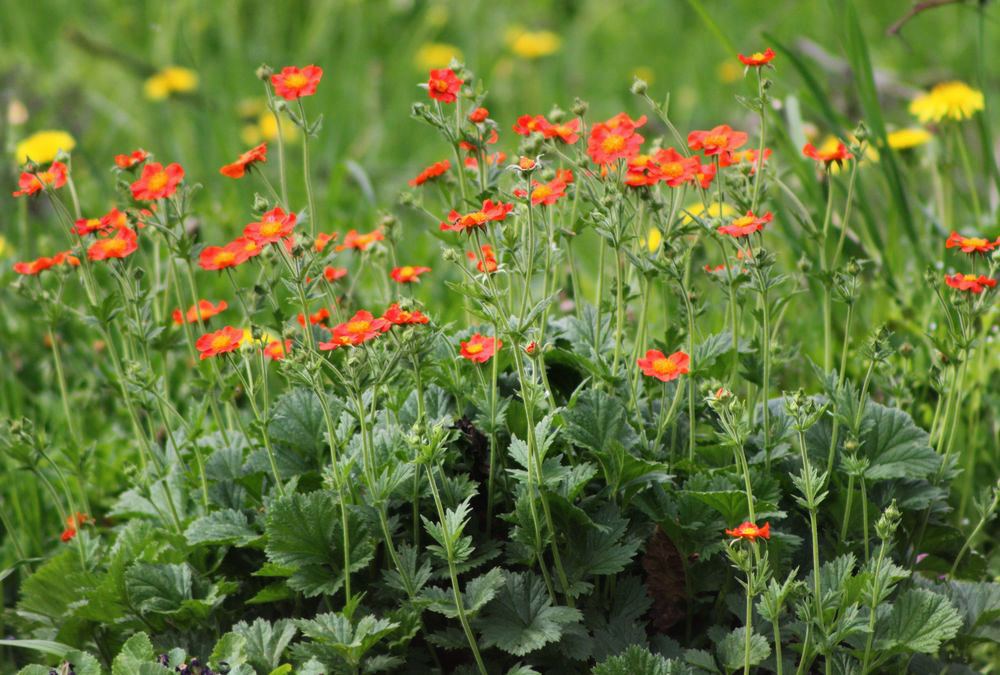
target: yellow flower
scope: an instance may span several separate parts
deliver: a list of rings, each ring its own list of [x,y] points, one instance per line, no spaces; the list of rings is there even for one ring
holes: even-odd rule
[[[684,212],[682,215],[682,222],[686,224],[693,222],[692,215],[702,218],[727,218],[738,214],[735,208],[727,203],[720,205],[717,201],[706,207],[705,203],[695,202],[684,207]]]
[[[928,143],[932,138],[932,134],[925,129],[917,127],[888,132],[887,139],[889,147],[896,150],[907,150]]]
[[[18,143],[16,147],[16,156],[19,164],[25,163],[29,158],[33,161],[42,164],[53,161],[60,150],[68,153],[75,147],[76,143],[74,139],[68,132],[56,130],[38,131]]]
[[[7,249],[7,242],[6,238],[0,235],[0,258],[6,257]]]
[[[237,105],[237,112],[243,121],[240,136],[244,144],[251,146],[257,145],[265,141],[271,142],[277,139],[277,124],[272,113],[267,109],[265,98],[248,98],[240,101]],[[282,116],[282,137],[285,142],[295,142],[299,140],[300,134],[299,130],[287,115]]]
[[[659,248],[662,241],[662,236],[658,227],[651,227],[648,231],[647,237],[645,241],[647,248],[650,253],[656,253]]]
[[[742,80],[744,76],[744,68],[736,61],[728,57],[727,59],[719,63],[716,69],[716,75],[720,82],[727,84],[731,84]]]
[[[515,26],[508,29],[506,33],[506,40],[509,47],[514,54],[522,58],[530,60],[536,59],[553,54],[561,48],[562,38],[554,32],[545,30],[539,31],[526,31],[519,27]]]
[[[820,153],[835,152],[842,140],[839,138],[829,134],[817,148]],[[873,146],[867,145],[865,149],[864,156],[860,159],[874,162],[879,161],[879,153]],[[833,162],[828,166],[830,173],[837,174],[842,170],[842,165],[838,162]],[[857,144],[858,140],[855,136],[849,135],[847,141],[850,144]]]
[[[144,84],[144,91],[147,98],[151,100],[162,100],[175,93],[188,93],[196,90],[198,86],[198,74],[192,70],[176,66],[167,66],[146,80]]]
[[[249,328],[245,328],[240,343],[241,348],[244,348],[256,346],[264,346],[280,338],[270,331],[262,331],[260,339],[254,340],[253,337],[252,332]]]
[[[444,43],[425,43],[417,49],[414,58],[414,62],[417,69],[421,71],[428,71],[432,69],[443,68],[447,67],[453,59],[461,61],[462,57],[462,53],[459,48],[453,45]]]
[[[960,81],[952,81],[938,84],[933,87],[930,92],[913,100],[909,107],[910,113],[914,115],[923,123],[941,121],[942,119],[961,120],[971,117],[975,112],[983,110],[984,106],[984,98],[982,92],[972,88]]]

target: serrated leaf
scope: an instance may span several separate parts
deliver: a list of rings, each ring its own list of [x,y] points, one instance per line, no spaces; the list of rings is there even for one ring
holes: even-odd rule
[[[133,675],[138,672],[140,665],[151,663],[155,657],[152,644],[147,634],[140,631],[128,639],[122,647],[112,664],[111,675]]]
[[[944,596],[936,594],[924,589],[914,588],[904,591],[895,601],[888,615],[876,624],[876,648],[880,650],[909,651],[932,654],[937,652],[941,643],[954,637],[962,625],[962,620],[958,612]]]
[[[260,535],[250,527],[248,517],[243,513],[233,509],[221,509],[193,521],[183,533],[190,545],[209,544],[233,544],[244,546],[257,539]]]
[[[247,656],[247,662],[259,672],[267,672],[279,669],[282,654],[295,635],[297,630],[293,622],[283,619],[279,619],[272,624],[262,618],[258,618],[251,624],[240,622],[233,626],[233,631],[244,637]]]
[[[591,671],[592,675],[687,675],[694,672],[690,667],[675,660],[669,660],[652,653],[648,649],[633,644],[620,654],[611,657],[598,664]]]
[[[566,607],[553,607],[542,580],[532,573],[516,573],[504,572],[504,583],[493,600],[487,607],[479,624],[483,646],[495,646],[516,656],[522,656],[560,638],[563,625],[581,620],[582,616],[578,610]]]
[[[610,442],[615,441],[627,449],[635,444],[635,432],[627,425],[625,408],[621,401],[598,389],[592,389],[583,393],[572,407],[565,410],[563,414],[566,424],[562,432],[570,442],[599,454],[603,453]]]
[[[185,601],[192,599],[193,574],[190,567],[185,564],[168,564],[136,563],[125,571],[125,584],[130,603],[142,612],[173,613],[181,609]]]
[[[221,662],[226,662],[231,668],[237,666],[247,663],[246,641],[245,637],[235,632],[227,632],[217,641],[209,659],[209,664],[214,668],[218,669]]]
[[[902,410],[887,407],[874,403],[869,403],[865,412],[865,419],[872,425],[867,434],[863,435],[864,441],[860,453],[871,462],[864,476],[872,481],[900,478],[923,478],[937,472],[941,459],[930,445],[928,433],[917,427],[910,416]]]
[[[743,668],[745,660],[745,647],[746,627],[740,627],[731,632],[717,644],[717,654],[724,668],[730,671]],[[753,632],[750,637],[749,663],[753,666],[761,663],[770,655],[771,649],[770,645],[764,637]]]
[[[315,392],[310,389],[296,388],[281,395],[274,404],[272,417],[268,426],[268,435],[278,444],[283,445],[309,457],[314,457],[326,447],[324,436],[326,428],[321,402]],[[336,419],[335,411],[330,412]]]

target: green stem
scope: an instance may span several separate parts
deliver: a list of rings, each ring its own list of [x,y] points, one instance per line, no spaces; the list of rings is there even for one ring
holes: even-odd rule
[[[303,170],[309,215],[310,228],[312,237],[315,239],[318,229],[317,225],[318,219],[318,214],[315,208],[311,177],[309,150],[309,133],[307,129],[307,125],[304,107],[301,98],[297,99],[303,134]]]

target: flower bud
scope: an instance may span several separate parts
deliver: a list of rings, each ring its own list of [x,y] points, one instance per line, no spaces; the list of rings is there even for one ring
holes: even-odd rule
[[[264,81],[268,81],[273,73],[272,68],[266,64],[263,64],[257,68],[255,73],[257,78]]]
[[[564,122],[566,117],[566,112],[557,105],[553,105],[548,115],[548,119],[553,123],[560,124]]]
[[[847,273],[852,276],[856,276],[861,273],[862,268],[860,264],[856,259],[852,258],[848,263],[846,267]]]
[[[571,109],[572,113],[579,118],[583,116],[588,112],[589,104],[578,97],[576,97],[573,105]]]
[[[648,85],[646,81],[636,77],[633,82],[631,86],[631,91],[633,94],[641,96],[646,94],[648,87]]]
[[[252,207],[255,212],[264,212],[269,210],[269,203],[267,199],[258,193],[255,192]]]
[[[459,254],[452,248],[445,248],[442,253],[442,258],[447,262],[457,262],[461,259]]]
[[[896,531],[901,518],[901,514],[897,507],[895,498],[886,509],[876,524],[876,532],[880,539],[885,540],[890,539]]]

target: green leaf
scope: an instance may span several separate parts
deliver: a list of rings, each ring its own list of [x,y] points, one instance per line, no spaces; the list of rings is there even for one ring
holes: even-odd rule
[[[295,623],[304,635],[319,643],[323,647],[331,649],[351,666],[356,667],[370,649],[400,625],[387,619],[378,619],[372,615],[366,615],[355,624],[341,613],[327,613],[316,616],[313,620],[296,620]]]
[[[944,594],[957,609],[963,619],[962,634],[977,638],[990,640],[1000,644],[1000,590],[1000,584],[991,582],[978,582],[952,581],[945,585],[927,583],[927,590]]]
[[[244,638],[247,656],[247,662],[251,665],[260,673],[272,671],[278,668],[284,651],[295,635],[297,629],[291,621],[283,619],[279,619],[272,624],[262,618],[258,618],[251,624],[240,622],[233,626],[233,631]]]
[[[467,615],[474,615],[495,597],[497,590],[504,585],[504,579],[500,568],[493,568],[488,572],[468,582],[462,595],[463,607]],[[444,589],[436,587],[431,587],[424,590],[422,597],[430,601],[429,609],[450,618],[455,618],[459,615],[451,589]]]
[[[73,647],[55,641],[38,639],[0,639],[0,646],[5,646],[22,648],[62,657],[73,650]]]
[[[125,571],[125,584],[130,603],[142,612],[171,613],[179,611],[186,600],[192,599],[192,589],[193,577],[191,569],[188,565],[168,564],[136,563]]]
[[[745,518],[748,514],[748,507],[746,493],[742,491],[730,490],[706,491],[696,491],[684,490],[683,494],[690,496],[707,505],[722,514],[725,521],[735,525]]]
[[[247,516],[240,511],[232,509],[221,509],[200,518],[192,522],[185,531],[184,535],[190,545],[194,546],[202,544],[235,544],[244,547],[261,536],[251,528]]]
[[[307,494],[293,494],[282,497],[274,502],[269,510],[266,531],[267,537],[266,554],[271,562],[294,569],[287,582],[290,587],[310,597],[322,594],[335,594],[344,583],[343,533],[339,509],[328,492],[318,491]],[[374,553],[374,546],[359,518],[352,512],[348,513],[349,540],[351,545],[350,568],[352,572],[367,565]]]
[[[247,663],[246,641],[245,637],[235,632],[227,632],[217,641],[209,659],[209,663],[212,668],[218,669],[222,661],[226,662],[231,668]]]
[[[598,664],[591,671],[592,675],[686,675],[694,673],[693,669],[675,660],[669,660],[652,653],[646,648],[633,644],[620,654],[611,657]]]
[[[522,656],[560,638],[563,625],[581,620],[582,616],[578,610],[566,607],[553,607],[542,580],[532,573],[516,573],[504,572],[504,585],[500,588],[497,596],[487,607],[479,624],[483,646],[495,646],[516,656]]]
[[[581,395],[574,406],[564,411],[563,415],[566,423],[563,432],[570,442],[581,447],[589,449],[599,455],[604,452],[611,441],[616,441],[626,448],[632,447],[635,443],[635,433],[626,423],[625,408],[621,401],[598,389],[591,389]]]
[[[954,637],[962,625],[962,620],[958,612],[945,597],[924,589],[914,588],[903,592],[893,604],[886,618],[876,623],[876,649],[897,652],[906,651],[921,652],[931,654],[936,653],[941,643]]]
[[[123,646],[113,662],[111,671],[112,675],[136,675],[141,665],[152,663],[155,657],[152,644],[147,634],[140,631],[128,639]]]
[[[277,444],[288,447],[308,457],[314,457],[326,447],[325,438],[325,422],[321,400],[311,389],[297,388],[287,392],[278,398],[274,405],[272,417],[268,426],[268,434]],[[331,414],[336,419],[339,407],[327,403],[332,407]]]
[[[731,632],[717,644],[717,653],[724,668],[728,670],[735,670],[744,668],[746,627],[740,627]],[[752,632],[750,639],[749,662],[751,666],[757,665],[764,661],[770,654],[771,648],[769,642],[762,636]]]
[[[917,427],[910,416],[904,411],[870,402],[865,411],[865,423],[873,425],[863,437],[864,441],[860,453],[869,459],[870,465],[864,474],[867,480],[882,480],[898,478],[923,478],[936,472],[940,464],[940,458],[930,445],[928,433]]]
[[[587,530],[585,536],[576,535],[568,538],[568,552],[565,563],[565,570],[571,587],[591,576],[617,574],[623,571],[633,558],[642,542],[638,538],[625,535],[629,521],[621,516],[618,509],[613,502],[608,502],[593,517],[594,525]]]

